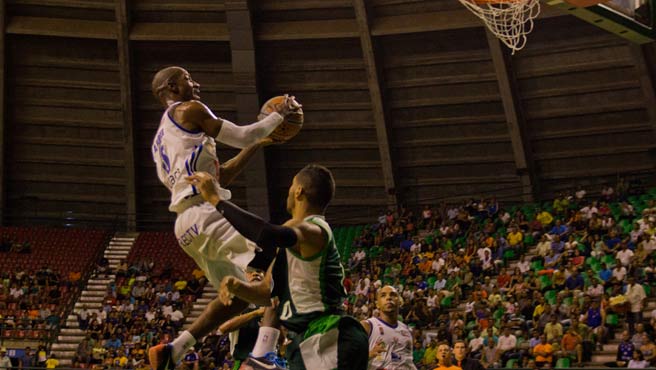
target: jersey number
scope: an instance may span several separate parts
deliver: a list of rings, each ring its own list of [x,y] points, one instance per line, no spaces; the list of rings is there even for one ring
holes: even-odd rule
[[[290,301],[286,301],[283,305],[281,315],[280,314],[280,319],[284,321],[288,320],[292,316],[291,303]]]

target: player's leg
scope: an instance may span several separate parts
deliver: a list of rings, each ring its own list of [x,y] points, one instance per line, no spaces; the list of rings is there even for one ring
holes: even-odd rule
[[[255,246],[240,235],[215,208],[205,203],[190,208],[178,216],[175,227],[176,236],[181,247],[192,257],[214,287],[218,288],[223,277],[230,275],[246,280],[245,270],[247,265],[253,259]],[[199,318],[195,320],[189,330],[184,331],[170,344],[154,346],[149,351],[149,357],[151,365],[155,370],[171,369],[179,361],[188,348],[194,345],[196,341],[217,329],[220,324],[244,310],[248,305],[240,300],[234,300],[231,306],[223,306],[216,298],[208,305]]]
[[[339,326],[338,349],[338,369],[366,370],[368,368],[369,340],[367,333],[359,322],[350,316],[345,316],[340,322]]]
[[[202,338],[217,329],[217,324],[227,320],[243,311],[249,304],[238,299],[234,299],[231,305],[227,306],[223,305],[217,297],[210,302],[199,318],[195,320],[190,328],[182,333],[170,344],[162,344],[151,347],[148,353],[149,359],[151,366],[154,370],[160,370],[173,369],[186,351],[196,343],[198,339]]]
[[[274,307],[267,307],[264,313],[258,333],[258,337],[252,352],[252,357],[262,357],[271,352],[275,352],[276,347],[280,336],[279,321],[276,311]]]

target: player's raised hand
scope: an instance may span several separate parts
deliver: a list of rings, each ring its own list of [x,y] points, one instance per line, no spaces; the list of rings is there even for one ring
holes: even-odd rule
[[[295,100],[295,96],[289,96],[287,93],[283,96],[285,97],[284,101],[276,106],[276,110],[281,116],[285,117],[289,114],[298,110],[303,106]]]
[[[186,181],[197,188],[200,192],[203,198],[208,202],[216,206],[219,202],[221,200],[217,190],[219,186],[217,179],[213,176],[208,173],[204,172],[197,172],[192,175],[184,178]]]
[[[234,297],[233,290],[238,282],[234,276],[227,276],[222,279],[219,289],[218,296],[220,301],[223,305],[227,306],[231,305]]]

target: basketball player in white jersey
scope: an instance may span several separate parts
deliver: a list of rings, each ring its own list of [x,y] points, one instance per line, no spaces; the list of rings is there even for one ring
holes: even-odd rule
[[[398,293],[394,287],[388,285],[383,287],[378,291],[376,304],[380,312],[380,318],[371,318],[361,321],[361,323],[369,335],[369,370],[376,370],[383,369],[388,370],[416,370],[413,360],[413,340],[412,333],[406,325],[398,320],[400,302],[400,298]]]
[[[221,182],[231,181],[259,147],[259,143],[269,136],[292,110],[293,97],[287,97],[277,110],[258,122],[244,126],[239,126],[215,116],[210,109],[199,100],[200,87],[183,68],[174,66],[162,69],[153,77],[152,92],[166,109],[163,115],[152,146],[152,153],[159,179],[171,192],[170,211],[177,213],[175,232],[179,245],[192,257],[214,287],[218,289],[224,276],[233,276],[246,281],[245,269],[255,255],[256,245],[239,234],[214,206],[205,202],[196,187],[183,180],[197,171],[210,173],[218,179],[221,171]],[[150,365],[156,370],[172,369],[190,347],[225,321],[244,310],[249,304],[236,299],[231,305],[224,305],[217,299],[208,304],[203,313],[188,330],[181,333],[172,343],[155,346],[149,350]],[[221,167],[217,158],[215,141],[244,150],[232,161],[232,165]],[[227,189],[219,188],[220,195],[228,199],[232,196]]]

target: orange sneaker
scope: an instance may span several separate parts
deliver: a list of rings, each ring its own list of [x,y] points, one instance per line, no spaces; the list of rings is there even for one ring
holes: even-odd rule
[[[148,356],[149,360],[152,370],[173,370],[175,367],[172,357],[172,346],[169,344],[160,344],[150,348],[148,352]]]

